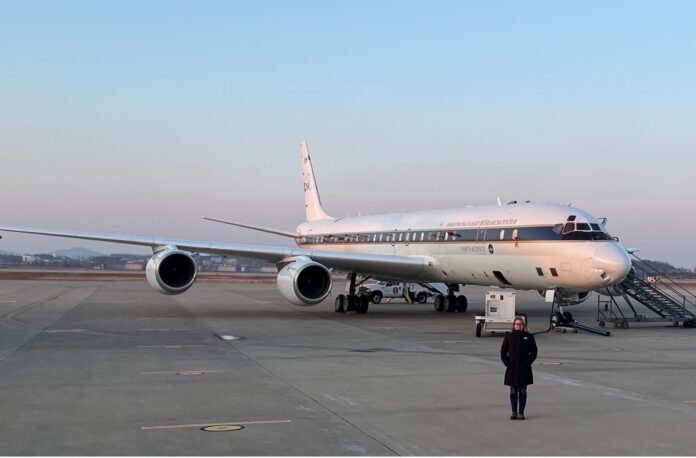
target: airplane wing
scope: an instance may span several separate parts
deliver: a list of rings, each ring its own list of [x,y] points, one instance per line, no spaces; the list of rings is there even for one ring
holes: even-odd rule
[[[205,220],[211,221],[234,226],[245,228],[258,231],[286,237],[295,238],[301,237],[299,233],[292,232],[252,225],[218,219],[204,216],[200,217]]]
[[[348,271],[356,270],[363,274],[391,277],[410,278],[432,267],[435,261],[428,256],[406,256],[352,253],[323,250],[311,250],[299,248],[245,244],[223,243],[116,234],[24,227],[0,226],[0,231],[42,235],[134,245],[151,247],[154,251],[168,246],[191,252],[210,254],[238,256],[263,260],[276,263],[292,257],[305,256],[329,268]]]

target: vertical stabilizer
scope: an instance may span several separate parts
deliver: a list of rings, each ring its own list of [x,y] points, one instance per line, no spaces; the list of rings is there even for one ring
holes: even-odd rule
[[[300,144],[301,159],[304,189],[306,216],[307,221],[313,221],[332,218],[326,214],[322,208],[317,186],[307,146],[306,141],[302,141]]]

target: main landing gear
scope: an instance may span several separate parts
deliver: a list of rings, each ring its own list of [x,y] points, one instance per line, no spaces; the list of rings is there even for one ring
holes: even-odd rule
[[[357,273],[354,272],[350,274],[349,295],[339,294],[336,298],[334,311],[337,313],[350,313],[350,312],[362,314],[367,313],[369,305],[370,299],[367,295],[355,295]],[[361,281],[361,283],[367,280],[367,278]]]
[[[436,312],[457,312],[464,313],[468,308],[468,301],[465,295],[455,295],[455,292],[459,292],[459,284],[447,284],[448,291],[447,295],[437,294],[434,297],[433,307]]]

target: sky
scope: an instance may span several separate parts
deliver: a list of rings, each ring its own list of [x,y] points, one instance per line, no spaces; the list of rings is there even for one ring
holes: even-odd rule
[[[298,145],[303,138],[308,141],[325,211],[336,216],[494,204],[496,199],[570,203],[609,220],[606,228],[626,246],[640,248],[640,257],[696,267],[696,244],[691,230],[696,224],[694,176],[696,172],[696,4],[692,1],[265,1],[0,1],[0,223],[244,243],[288,244],[288,240],[200,220],[203,215],[292,230],[305,219]],[[0,250],[34,252],[82,246],[105,252],[144,252],[140,248],[4,233]]]

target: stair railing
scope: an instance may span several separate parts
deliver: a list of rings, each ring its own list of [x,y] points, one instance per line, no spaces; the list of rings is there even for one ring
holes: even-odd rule
[[[653,286],[659,285],[660,289],[664,289],[668,290],[681,299],[682,304],[686,309],[687,303],[692,307],[696,308],[696,294],[681,285],[652,265],[647,261],[640,258],[634,253],[632,253],[632,257],[639,261],[640,264],[632,264],[641,271],[641,274],[651,274],[655,275],[655,280]],[[688,295],[692,299],[687,299]]]

